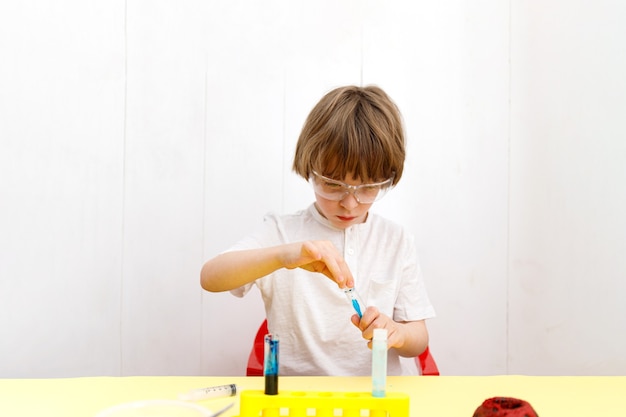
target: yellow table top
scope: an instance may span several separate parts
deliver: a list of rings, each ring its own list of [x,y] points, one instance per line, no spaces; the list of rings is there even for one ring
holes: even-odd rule
[[[626,376],[584,377],[481,376],[474,377],[436,376],[408,376],[404,377],[387,377],[387,391],[403,393],[410,395],[410,417],[432,417],[471,416],[484,399],[497,396],[515,397],[528,401],[540,416],[560,417],[583,416],[626,416]],[[264,390],[264,377],[86,377],[82,378],[37,379],[0,379],[0,416],[15,417],[93,417],[101,410],[114,405],[131,401],[155,399],[177,399],[178,395],[193,389],[225,384],[237,383],[240,390]],[[371,388],[371,377],[279,377],[279,391],[370,392]],[[222,415],[228,417],[239,416],[239,396],[227,398],[204,400],[196,403],[214,411],[234,401],[236,405]]]

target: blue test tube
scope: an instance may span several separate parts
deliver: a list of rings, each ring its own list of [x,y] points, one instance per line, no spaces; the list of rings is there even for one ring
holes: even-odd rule
[[[267,334],[264,338],[264,366],[265,388],[265,395],[278,395],[278,382],[279,360],[279,339],[277,335],[273,334]]]

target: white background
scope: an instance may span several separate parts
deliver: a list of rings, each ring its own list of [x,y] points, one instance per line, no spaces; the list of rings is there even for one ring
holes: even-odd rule
[[[240,300],[228,294],[202,293],[198,274],[203,263],[257,226],[267,211],[289,212],[306,207],[314,196],[305,182],[290,171],[294,145],[307,113],[326,91],[343,84],[378,84],[390,94],[403,112],[409,144],[405,173],[399,185],[373,209],[407,226],[417,237],[427,286],[439,317],[428,322],[433,352],[443,375],[527,374],[546,375],[626,374],[626,189],[626,3],[615,0],[353,1],[164,1],[116,0],[99,2],[26,0],[0,2],[0,377],[55,377],[97,375],[243,375],[252,338],[264,315],[258,292]]]

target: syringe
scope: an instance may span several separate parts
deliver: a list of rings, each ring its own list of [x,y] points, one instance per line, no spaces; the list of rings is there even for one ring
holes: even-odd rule
[[[360,318],[362,318],[363,313],[365,309],[365,305],[356,291],[355,287],[349,288],[344,289],[344,293],[352,305],[354,309]]]
[[[179,394],[179,399],[189,401],[195,401],[212,398],[217,398],[233,396],[237,394],[238,390],[236,384],[228,384],[224,385],[195,389],[183,394]]]

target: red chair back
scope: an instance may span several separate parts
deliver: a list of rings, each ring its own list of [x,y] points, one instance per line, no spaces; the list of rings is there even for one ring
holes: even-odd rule
[[[267,325],[267,320],[264,320],[258,330],[249,356],[246,375],[249,376],[263,376],[264,356],[264,336],[269,333]]]
[[[264,336],[268,333],[267,320],[264,320],[258,330],[254,340],[253,346],[249,355],[246,374],[248,376],[263,376],[264,352]],[[415,362],[422,375],[427,375],[436,376],[440,375],[435,361],[427,347],[424,352],[415,358]]]
[[[415,358],[416,365],[421,372],[421,375],[426,376],[439,376],[440,374],[436,363],[427,346],[423,353]]]

